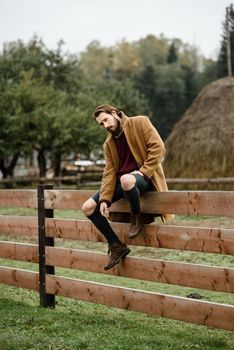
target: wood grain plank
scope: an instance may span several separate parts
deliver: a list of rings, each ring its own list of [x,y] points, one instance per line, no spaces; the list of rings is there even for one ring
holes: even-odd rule
[[[177,191],[171,191],[167,192],[149,192],[144,194],[141,201],[142,207],[142,212],[149,213],[154,213],[188,215],[208,215],[233,216],[234,196],[234,191]],[[80,209],[84,201],[92,195],[94,191],[59,190],[58,190],[45,190],[45,204],[47,208],[70,209]],[[0,206],[37,208],[37,190],[0,190]],[[130,210],[125,200],[122,199],[111,206],[111,211],[121,211],[126,212]]]
[[[0,206],[7,207],[16,207],[33,208],[37,208],[37,190],[0,190]]]
[[[120,308],[133,311],[141,312],[152,315],[156,315],[172,319],[224,329],[229,330],[234,330],[234,306],[195,300],[163,294],[143,291],[134,289],[118,287],[104,284],[61,277],[46,275],[46,289],[47,293],[73,298],[81,300]]]
[[[107,254],[71,249],[48,247],[46,249],[46,258],[47,264],[54,266],[108,274],[112,275],[151,281],[168,284],[178,285],[197,288],[230,293],[234,293],[234,269],[230,268],[210,266],[206,265],[167,261],[156,259],[149,259],[133,257],[129,256],[113,269],[105,272],[104,267],[107,263],[108,259]]]
[[[0,215],[0,233],[4,233],[20,235],[27,236],[36,236],[38,233],[38,218],[35,216],[18,216]]]
[[[174,214],[191,216],[193,215],[197,216],[201,215],[222,216],[233,216],[234,198],[234,191],[227,191],[229,192],[221,191],[169,191],[167,192],[148,192],[143,195],[141,199],[141,204],[142,212],[149,213]],[[125,212],[129,210],[125,200],[121,199],[118,203],[112,205],[111,209],[114,211],[122,211],[122,205]]]
[[[145,233],[132,240],[128,238],[129,224],[111,223],[112,227],[117,234],[121,241],[125,242],[129,245],[146,246],[161,248],[175,249],[204,252],[234,255],[234,229],[207,228],[203,227],[195,227],[177,226],[164,224],[160,225],[153,224],[145,225]],[[48,236],[69,239],[102,242],[106,242],[104,237],[89,220],[48,219],[46,219],[46,231]]]
[[[71,249],[50,247],[46,247],[46,261],[48,265],[67,268],[119,276],[157,282],[162,283],[171,284],[230,293],[234,293],[234,269],[229,268],[195,264],[167,261],[156,259],[149,259],[133,257],[128,257],[113,269],[105,272],[104,267],[108,260],[107,254]],[[33,244],[0,241],[0,258],[38,263],[38,246]]]
[[[38,245],[25,243],[12,242],[0,241],[0,258],[7,259],[22,261],[37,263],[38,263]]]
[[[0,283],[11,285],[17,287],[35,290],[38,291],[39,274],[37,272],[33,272],[28,270],[17,269],[9,267],[6,267],[0,266]]]
[[[225,229],[202,227],[192,227],[168,225],[157,225],[153,224],[145,226],[145,234],[140,236],[131,241],[128,237],[129,224],[111,223],[112,227],[118,235],[120,239],[130,245],[148,246],[162,248],[175,249],[234,255],[234,229]],[[102,242],[106,240],[89,220],[50,219],[46,219],[46,230],[48,236],[69,239]],[[8,216],[0,215],[0,233],[6,233],[27,236],[37,236],[38,224],[37,217],[17,216]]]
[[[69,210],[74,209],[80,210],[81,209],[84,202],[92,195],[97,191],[83,190],[45,190],[45,207],[49,209],[65,209]]]
[[[141,204],[142,212],[147,213],[173,214],[184,215],[197,215],[233,216],[234,198],[234,191],[184,191],[169,191],[167,192],[149,192],[142,195]],[[83,203],[87,199],[95,192],[93,191],[79,191],[71,190],[73,191],[59,190],[47,190],[45,193],[45,204],[47,208],[72,209],[81,209]],[[110,211],[117,212],[129,212],[129,207],[124,199],[122,199],[111,206]]]

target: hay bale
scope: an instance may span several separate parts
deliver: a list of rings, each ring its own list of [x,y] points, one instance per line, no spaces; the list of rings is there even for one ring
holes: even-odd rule
[[[167,151],[164,163],[165,173],[168,178],[203,178],[234,177],[234,82],[234,78],[227,77],[217,80],[204,87],[180,120],[176,124],[171,133],[165,142]]]

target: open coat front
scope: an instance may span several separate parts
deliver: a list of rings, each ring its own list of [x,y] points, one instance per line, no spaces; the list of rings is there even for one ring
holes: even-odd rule
[[[148,117],[144,116],[128,117],[122,112],[122,124],[125,135],[132,154],[136,161],[139,167],[139,171],[143,173],[146,178],[150,179],[151,182],[155,191],[166,191],[168,190],[161,162],[164,156],[165,152],[164,144],[159,134],[150,121]],[[100,192],[100,201],[106,201],[111,202],[113,197],[116,181],[116,174],[119,167],[119,157],[113,136],[109,134],[104,144],[105,165]],[[125,220],[121,220],[121,215],[118,215],[118,220],[117,220],[113,212],[110,219],[113,221],[126,221],[126,214],[125,216]],[[163,216],[163,221],[167,220],[167,215]]]

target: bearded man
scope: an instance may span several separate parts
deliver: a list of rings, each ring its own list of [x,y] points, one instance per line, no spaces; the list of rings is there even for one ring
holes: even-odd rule
[[[147,116],[143,116],[127,117],[124,112],[113,106],[106,104],[98,106],[95,110],[93,116],[97,123],[103,128],[107,130],[108,134],[103,146],[105,159],[105,164],[100,191],[95,194],[84,203],[82,209],[85,214],[105,237],[108,243],[110,252],[108,264],[103,269],[109,270],[130,253],[130,249],[121,241],[113,230],[107,218],[109,214],[108,208],[115,202],[124,197],[128,201],[131,212],[131,223],[129,233],[129,238],[133,239],[139,235],[143,230],[145,223],[150,221],[145,221],[141,213],[140,202],[140,195],[147,191],[167,191],[167,186],[162,166],[162,162],[165,152],[164,144],[159,134]],[[162,216],[163,221],[166,220],[166,216]]]

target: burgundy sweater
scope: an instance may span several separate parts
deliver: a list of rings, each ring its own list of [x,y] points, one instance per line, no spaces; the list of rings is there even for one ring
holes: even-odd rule
[[[123,131],[119,138],[114,138],[116,145],[120,161],[119,168],[117,172],[117,180],[119,180],[121,176],[127,173],[130,173],[135,170],[138,170],[139,168],[132,154],[127,142],[124,132]]]

